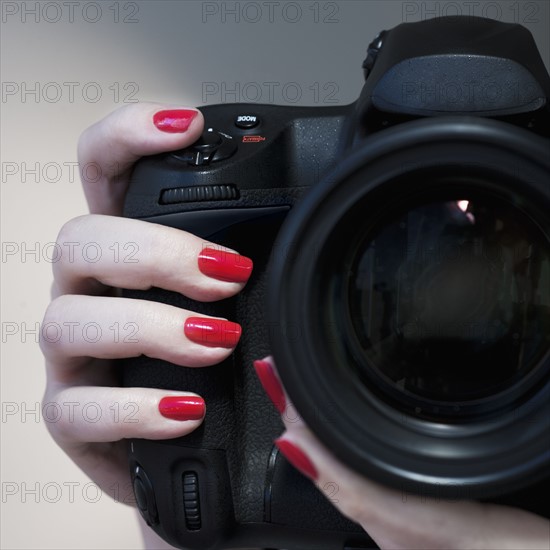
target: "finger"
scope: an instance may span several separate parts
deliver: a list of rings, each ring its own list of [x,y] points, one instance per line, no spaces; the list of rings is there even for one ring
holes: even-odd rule
[[[197,315],[192,312],[161,303],[121,298],[78,296],[65,295],[53,300],[46,311],[40,337],[41,348],[47,360],[48,373],[55,382],[99,384],[96,377],[101,374],[88,367],[89,358],[110,359],[134,357],[142,355],[189,367],[200,367],[216,364],[227,358],[237,344],[241,334],[240,326],[227,320]]]
[[[306,426],[292,426],[276,443],[283,455],[300,471],[315,482],[318,488],[345,516],[361,525],[381,548],[406,548],[402,541],[413,541],[426,532],[430,533],[431,545],[424,539],[421,548],[450,548],[455,547],[451,541],[456,537],[457,543],[463,534],[464,524],[458,530],[454,525],[461,503],[454,503],[452,512],[425,502],[420,506],[409,497],[408,501],[402,493],[384,487],[361,476],[344,466],[320,444]]]
[[[283,455],[300,471],[315,482],[319,490],[346,516],[361,525],[382,549],[424,548],[429,549],[454,548],[490,549],[497,548],[507,549],[524,548],[536,549],[547,548],[549,540],[548,521],[543,518],[522,510],[502,506],[465,501],[447,500],[432,498],[387,488],[364,477],[344,466],[320,443],[305,425],[294,425],[275,443]]]
[[[253,366],[265,392],[280,414],[286,428],[295,425],[305,425],[301,417],[286,393],[279,377],[272,357],[268,356],[262,359],[254,361]]]
[[[422,520],[410,505],[404,511],[408,513],[395,512],[403,507],[403,494],[374,483],[344,466],[320,444],[301,418],[285,391],[280,380],[272,356],[263,359],[254,362],[254,367],[265,391],[281,415],[286,431],[275,443],[287,460],[306,476],[313,480],[321,491],[345,516],[362,525],[381,548],[406,548],[401,545],[401,540],[391,539],[391,533],[407,531],[408,521],[418,522]],[[438,541],[434,548],[446,547]],[[412,519],[406,514],[412,512]],[[415,534],[409,533],[411,537]]]
[[[391,489],[370,480],[346,467],[321,444],[301,419],[280,382],[272,357],[254,362],[254,367],[266,392],[282,415],[286,430],[284,434],[275,442],[282,454],[303,474],[315,482],[319,490],[346,516],[362,526],[382,549],[433,548],[454,548],[505,549],[525,548],[535,549],[548,548],[549,541],[548,520],[525,511],[501,506],[454,500],[443,500]]]
[[[251,273],[253,265],[251,260],[186,232],[156,224],[110,216],[88,215],[72,219],[64,225],[59,234],[56,245],[57,256],[53,266],[56,283],[55,294],[100,294],[106,292],[107,286],[135,289],[148,289],[154,286],[181,293],[195,300],[210,301],[229,297],[240,291]]]
[[[144,388],[122,388],[79,386],[64,388],[54,393],[48,392],[42,404],[43,416],[51,433],[60,444],[69,443],[73,445],[81,443],[113,442],[128,438],[142,438],[155,440],[176,438],[186,435],[198,427],[202,422],[206,409],[204,400],[194,393]]]
[[[114,215],[120,215],[132,165],[141,157],[186,147],[198,139],[204,126],[204,121],[200,111],[186,107],[174,107],[153,103],[136,103],[120,108],[84,131],[80,138],[78,146],[78,156],[84,190],[91,212]]]

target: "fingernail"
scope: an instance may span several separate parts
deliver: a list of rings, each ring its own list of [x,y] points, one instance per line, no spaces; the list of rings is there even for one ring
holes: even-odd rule
[[[244,283],[248,280],[253,268],[253,263],[250,258],[234,253],[207,247],[202,250],[198,258],[198,266],[200,271],[207,276],[223,281]]]
[[[186,337],[194,342],[211,347],[220,347],[231,348],[236,346],[241,336],[242,330],[239,324],[225,320],[219,319],[212,319],[201,317],[190,317],[185,321],[184,328],[184,332]]]
[[[297,446],[293,443],[280,437],[279,439],[275,440],[275,444],[281,452],[291,464],[303,474],[313,480],[317,480],[318,476],[318,473],[314,465],[306,454]]]
[[[167,418],[181,421],[194,420],[199,420],[203,418],[205,413],[205,403],[203,399],[197,396],[169,396],[161,399],[158,406],[161,415]]]
[[[256,360],[253,364],[257,375],[266,393],[281,415],[284,413],[286,406],[286,400],[282,386],[274,371],[273,367],[268,361],[262,360]]]
[[[198,113],[196,110],[180,109],[175,109],[173,110],[162,110],[154,114],[153,121],[156,127],[163,132],[172,133],[182,133],[188,130],[191,123]]]

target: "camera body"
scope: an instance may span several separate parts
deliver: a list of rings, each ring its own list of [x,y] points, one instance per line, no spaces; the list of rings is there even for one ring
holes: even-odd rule
[[[218,303],[200,303],[161,289],[123,292],[125,296],[162,302],[201,313],[238,321],[243,327],[242,338],[234,353],[222,364],[203,369],[188,369],[143,356],[124,361],[124,385],[193,391],[205,398],[207,411],[203,426],[184,438],[164,441],[131,440],[129,458],[137,505],[148,524],[171,545],[193,549],[256,547],[323,550],[377,547],[361,528],[339,514],[330,502],[338,499],[337,484],[317,487],[292,468],[272,444],[283,428],[280,417],[266,397],[252,368],[252,361],[265,356],[284,341],[300,346],[305,337],[302,322],[280,324],[275,304],[265,308],[272,273],[281,273],[280,261],[292,263],[300,251],[290,237],[300,224],[289,214],[312,194],[341,178],[341,164],[356,165],[367,149],[372,160],[382,158],[403,136],[417,144],[466,132],[468,138],[511,141],[503,128],[513,126],[517,147],[529,157],[528,177],[538,181],[541,171],[548,170],[548,149],[550,80],[530,34],[523,27],[477,18],[451,17],[399,26],[381,34],[370,44],[364,67],[366,82],[358,100],[351,105],[319,108],[242,104],[227,104],[202,107],[206,128],[200,141],[186,149],[142,159],[134,169],[125,205],[124,216],[175,227],[231,248],[253,259],[255,269],[243,293]],[[338,420],[330,402],[299,404],[307,388],[293,383],[282,354],[276,359],[286,388],[301,414],[326,445],[334,442],[322,432]],[[543,503],[550,449],[542,460],[539,448],[537,465],[529,470],[528,483],[518,478],[501,501],[547,514]],[[428,492],[429,484],[399,484],[385,471],[351,460],[349,465],[405,492]],[[537,389],[541,402],[548,394],[541,374]],[[488,484],[487,496],[493,500],[504,491]],[[539,420],[549,411],[544,402],[534,413]],[[337,456],[346,462],[347,450],[331,446]],[[537,186],[532,196],[549,191]],[[542,433],[548,435],[548,422],[543,420]],[[454,498],[449,490],[435,496]],[[283,225],[287,237],[276,239]],[[484,162],[481,157],[468,159],[475,164]],[[414,164],[414,154],[402,162]],[[481,491],[465,496],[482,497]]]
[[[308,549],[339,548],[350,542],[350,548],[374,547],[358,527],[342,517],[316,488],[287,463],[272,442],[284,429],[279,415],[266,396],[251,365],[255,359],[269,355],[269,330],[264,308],[267,267],[276,234],[291,208],[337,160],[336,146],[353,107],[301,108],[260,105],[218,105],[202,108],[207,129],[212,128],[222,136],[222,146],[235,143],[238,149],[229,159],[195,167],[180,159],[192,156],[199,161],[205,150],[178,152],[142,160],[136,167],[126,207],[126,215],[179,228],[210,241],[228,246],[253,259],[255,268],[245,290],[234,298],[215,303],[199,303],[163,290],[125,291],[125,296],[151,299],[209,315],[238,320],[244,330],[239,345],[230,358],[216,366],[203,369],[187,369],[145,357],[131,359],[125,371],[125,385],[171,389],[185,388],[202,396],[208,405],[203,426],[184,438],[164,442],[133,440],[131,458],[134,476],[138,465],[141,469],[140,479],[147,475],[150,480],[149,499],[155,498],[161,525],[147,514],[146,518],[169,543],[188,548],[236,548],[256,545]],[[194,473],[198,482],[201,517],[200,529],[186,528],[183,494],[185,473]],[[260,123],[253,129],[240,129],[234,125],[241,117],[253,117]],[[182,202],[180,194],[194,193],[190,202]],[[331,485],[325,491],[337,498],[337,489]],[[162,189],[153,190],[149,182],[162,182]]]

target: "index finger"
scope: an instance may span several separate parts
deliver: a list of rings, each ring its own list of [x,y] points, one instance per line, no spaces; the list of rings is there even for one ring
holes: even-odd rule
[[[183,148],[197,140],[200,136],[204,125],[203,115],[197,109],[185,107],[171,107],[155,103],[140,103],[125,106],[113,112],[84,131],[79,140],[78,147],[78,157],[83,187],[91,213],[114,215],[120,216],[132,166],[140,157]]]

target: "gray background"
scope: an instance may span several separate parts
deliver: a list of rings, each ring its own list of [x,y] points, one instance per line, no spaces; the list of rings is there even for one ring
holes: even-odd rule
[[[87,211],[74,166],[76,140],[83,129],[110,111],[130,101],[152,100],[182,105],[242,101],[288,104],[317,105],[352,102],[362,86],[361,66],[367,45],[379,30],[401,23],[445,15],[482,15],[503,21],[523,23],[534,35],[547,65],[549,61],[549,3],[545,1],[425,1],[273,2],[109,1],[82,2],[72,7],[63,2],[2,2],[1,42],[2,118],[1,137],[2,147],[1,218],[2,259],[1,472],[2,487],[1,548],[35,548],[140,548],[141,540],[132,510],[97,493],[95,488],[49,439],[39,405],[45,382],[43,363],[36,340],[35,330],[47,305],[51,275],[51,246],[63,221]]]

